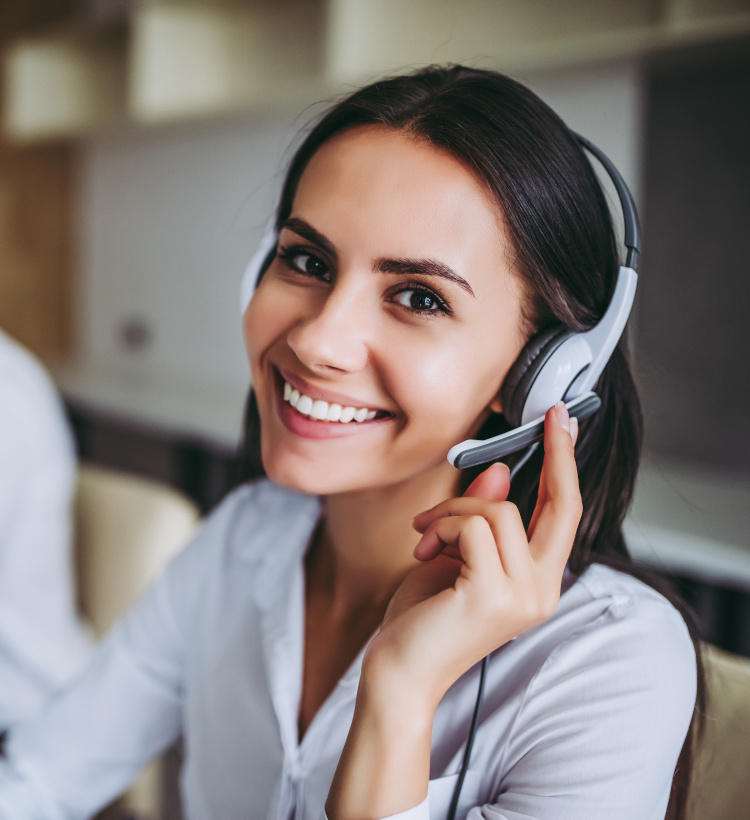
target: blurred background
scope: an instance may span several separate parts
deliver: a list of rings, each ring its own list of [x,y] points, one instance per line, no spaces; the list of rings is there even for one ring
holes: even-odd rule
[[[85,469],[76,501],[76,551],[81,608],[99,635],[182,543],[198,515],[214,506],[235,482],[243,406],[249,380],[240,329],[239,281],[277,197],[283,169],[299,129],[331,98],[383,73],[449,60],[500,69],[529,84],[572,126],[608,153],[633,189],[641,214],[645,246],[630,340],[646,416],[646,451],[635,504],[625,528],[631,551],[679,585],[698,617],[705,640],[750,657],[750,268],[746,249],[750,218],[750,0],[28,0],[0,3],[2,65],[0,151],[0,328],[38,355],[61,391]],[[118,816],[179,818],[175,787],[180,752],[172,750],[119,808]],[[144,478],[181,493],[157,502],[157,486]]]
[[[647,450],[637,501],[626,530],[632,550],[679,583],[698,612],[707,639],[750,656],[750,262],[750,2],[744,0],[185,0],[28,0],[0,4],[0,44],[3,50],[2,133],[0,144],[0,327],[35,352],[51,369],[74,425],[80,459],[159,480],[184,492],[205,512],[223,496],[236,474],[236,451],[249,375],[240,332],[239,280],[275,201],[294,135],[325,100],[377,75],[433,62],[457,61],[498,68],[529,84],[573,127],[607,151],[631,186],[641,209],[645,245],[631,341],[646,413]]]

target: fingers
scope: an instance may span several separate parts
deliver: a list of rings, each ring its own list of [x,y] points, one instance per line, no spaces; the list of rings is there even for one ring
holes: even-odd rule
[[[527,532],[530,539],[535,529],[537,521],[547,499],[547,489],[545,461],[541,472],[537,500]],[[569,417],[570,435],[574,448],[577,441],[579,429],[577,417]]]
[[[460,559],[475,583],[496,585],[504,578],[520,579],[531,577],[531,565],[525,531],[520,515],[515,505],[505,502],[494,506],[493,515],[472,515],[444,517],[434,521],[415,550],[415,556],[427,561],[441,553]]]
[[[533,572],[525,529],[518,508],[510,502],[488,502],[477,499],[463,499],[474,503],[465,505],[464,513],[440,517],[431,522],[414,551],[415,557],[423,561],[431,560],[441,553],[463,561],[470,570],[496,574],[501,571],[507,576],[519,580],[528,580]]]
[[[467,489],[465,494],[460,498],[451,498],[417,515],[413,520],[413,526],[419,532],[424,533],[428,526],[438,518],[446,516],[480,514],[487,500],[492,501],[504,501],[507,497],[510,487],[510,474],[506,465],[499,463],[495,463],[478,476]]]
[[[524,532],[516,505],[505,503],[510,487],[509,471],[504,464],[493,464],[472,482],[463,497],[450,499],[415,517],[413,525],[423,536],[413,553],[419,560],[428,561],[443,551],[447,545],[460,550],[460,535],[469,517],[479,517],[485,520],[495,542],[495,551],[499,556],[503,567],[509,575],[521,576],[527,573],[530,559],[549,569],[551,578],[560,573],[567,562],[581,515],[581,503],[574,447],[578,432],[577,420],[570,418],[566,407],[561,401],[547,412],[545,419],[544,460],[537,503],[528,531]],[[452,555],[450,548],[445,554]]]
[[[498,462],[491,465],[485,470],[472,482],[464,493],[464,497],[482,498],[490,500],[501,501],[506,500],[510,487],[510,472],[506,465]]]
[[[556,570],[563,568],[570,553],[582,512],[582,507],[575,456],[573,436],[576,432],[574,424],[572,431],[566,406],[560,402],[548,411],[545,418],[545,435],[544,440],[545,456],[539,498],[529,530],[531,555],[537,563],[543,563]]]

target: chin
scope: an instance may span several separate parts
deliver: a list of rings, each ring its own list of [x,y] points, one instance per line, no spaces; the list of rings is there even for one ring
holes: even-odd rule
[[[335,494],[352,488],[354,477],[347,470],[345,475],[338,469],[332,469],[332,464],[310,461],[289,455],[263,452],[262,458],[265,472],[269,480],[284,488],[305,494],[316,495],[326,495]]]

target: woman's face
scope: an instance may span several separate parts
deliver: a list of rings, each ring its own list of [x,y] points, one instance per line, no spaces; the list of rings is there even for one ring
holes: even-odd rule
[[[511,250],[501,215],[483,186],[456,158],[432,145],[384,127],[368,126],[341,133],[320,147],[302,175],[290,215],[281,229],[277,256],[260,283],[245,314],[244,330],[261,422],[262,459],[268,476],[280,484],[317,495],[380,488],[407,481],[455,472],[445,459],[450,447],[475,433],[490,411],[501,411],[498,395],[504,377],[525,342],[521,285],[511,270]]]

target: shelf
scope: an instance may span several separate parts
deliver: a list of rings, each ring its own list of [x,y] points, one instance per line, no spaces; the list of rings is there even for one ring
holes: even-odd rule
[[[120,20],[98,24],[89,20],[84,36],[74,30],[45,38],[18,42],[6,52],[4,130],[14,140],[29,140],[84,133],[120,122],[147,124],[213,116],[269,104],[303,103],[375,76],[437,62],[460,62],[497,67],[512,73],[539,71],[639,55],[750,34],[750,0],[540,0],[389,0],[143,0],[121,4]]]
[[[5,54],[5,78],[4,130],[9,137],[16,140],[77,134],[114,123],[125,116],[126,105],[125,68],[127,59],[125,37],[118,31],[114,36],[107,31],[104,36],[56,36],[17,43]]]
[[[320,74],[320,32],[322,25],[321,5],[310,0],[288,0],[282,3],[252,4],[185,4],[145,7],[134,15],[129,90],[130,109],[136,119],[149,122],[235,110],[265,99],[296,82],[304,83]]]
[[[327,47],[326,77],[330,82],[351,82],[422,64],[454,62],[488,66],[511,72],[536,71],[630,56],[750,33],[750,4],[745,0],[666,0],[630,0],[626,4],[617,0],[560,0],[550,3],[515,0],[493,3],[486,0],[462,0],[459,17],[451,0],[356,0],[331,0],[329,4],[329,35]]]

